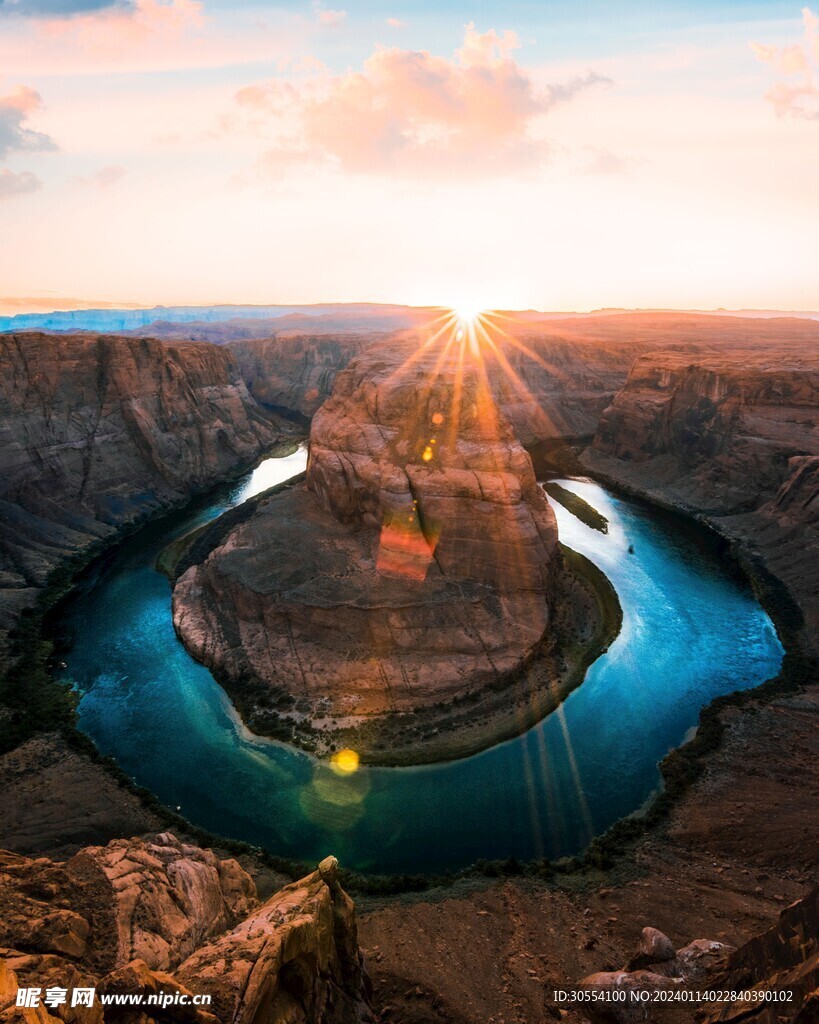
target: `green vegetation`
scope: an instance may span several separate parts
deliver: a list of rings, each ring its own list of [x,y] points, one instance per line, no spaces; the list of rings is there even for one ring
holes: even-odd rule
[[[547,494],[563,506],[586,525],[604,534],[608,532],[608,520],[592,506],[581,497],[570,491],[553,481],[548,481],[542,485]]]
[[[52,673],[53,644],[47,638],[44,623],[49,609],[70,592],[77,574],[83,565],[102,550],[103,543],[99,542],[90,549],[66,560],[51,573],[35,605],[23,611],[17,625],[9,634],[11,664],[0,680],[0,754],[11,750],[37,733],[52,731],[71,732],[75,729],[77,697],[70,687],[56,680]]]
[[[584,580],[597,603],[598,611],[597,624],[591,640],[585,644],[586,657],[583,667],[584,672],[599,656],[607,650],[622,628],[623,614],[617,592],[606,575],[590,560],[583,555],[561,543],[560,549],[564,565],[569,572]]]

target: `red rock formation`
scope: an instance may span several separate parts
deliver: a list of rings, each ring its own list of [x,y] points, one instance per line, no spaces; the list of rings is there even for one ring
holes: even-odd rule
[[[335,376],[357,355],[383,339],[382,335],[341,333],[330,336],[300,335],[287,334],[260,339],[231,342],[229,350],[236,360],[250,392],[257,401],[269,408],[297,414],[306,418],[311,417],[332,392]]]
[[[531,463],[476,368],[469,365],[461,375],[451,366],[436,372],[429,359],[404,367],[370,357],[338,375],[333,395],[315,416],[311,431],[307,483],[320,502],[339,521],[375,527],[381,531],[381,555],[385,545],[400,551],[401,537],[416,538],[445,577],[486,583],[508,591],[549,591],[556,531],[552,512],[536,482]],[[393,570],[402,575],[401,554],[388,555]]]
[[[20,609],[31,604],[50,570],[67,555],[133,521],[220,480],[243,464],[249,463],[276,440],[279,431],[249,395],[229,352],[206,344],[166,345],[152,339],[23,334],[0,336],[0,513],[4,522],[0,537],[0,628],[9,628]]]
[[[761,496],[774,494],[785,477],[789,457],[819,451],[819,429],[814,412],[819,404],[819,366],[778,366],[748,358],[738,365],[715,358],[694,362],[682,355],[666,354],[638,358],[623,389],[601,418],[593,449],[623,461],[650,464],[655,483],[671,485],[682,502],[723,515],[758,508]]]
[[[148,840],[118,840],[107,847],[85,849],[64,866],[39,858],[34,860],[0,852],[0,1021],[33,1024],[102,1024],[106,1020],[195,1024],[354,1024],[371,1020],[368,983],[358,945],[354,904],[339,886],[335,858],[327,858],[313,874],[284,888],[260,907],[252,880],[233,860],[219,860],[212,852],[183,844],[167,832]],[[39,989],[40,1005],[27,1010],[16,1006],[19,987]],[[70,1006],[74,988],[96,989],[93,1006]],[[143,1006],[102,1005],[100,997],[153,998]],[[42,1001],[50,988],[63,989],[67,1000],[55,1006]]]
[[[737,992],[769,991],[776,990],[791,994],[791,998],[781,1002],[758,1000],[752,995],[728,1005],[712,1005],[703,1017],[705,1024],[741,1021],[753,1024],[798,1021],[804,1024],[816,1019],[819,1008],[819,886],[807,896],[782,911],[776,924],[731,953],[722,972],[712,980],[712,987]]]
[[[94,878],[110,886],[117,941],[116,962],[123,963],[139,958],[151,969],[165,970],[176,965],[210,935],[219,934],[249,913],[257,904],[255,886],[235,860],[221,860],[209,850],[181,843],[170,833],[162,833],[150,841],[116,840],[104,847],[87,847],[68,862],[66,871],[75,877]]]
[[[251,677],[279,699],[286,694],[323,729],[341,715],[349,726],[383,715],[440,705],[499,682],[528,659],[547,629],[557,538],[553,513],[536,483],[531,462],[497,408],[476,367],[434,366],[435,359],[405,365],[400,352],[360,359],[339,375],[334,393],[313,421],[307,488],[292,489],[263,503],[252,517],[232,531],[201,565],[190,568],[176,584],[173,621],[190,650],[236,688]]]
[[[703,516],[724,534],[741,542],[745,552],[758,559],[787,586],[800,605],[804,621],[802,632],[806,648],[819,651],[819,581],[813,567],[819,557],[819,360],[808,348],[803,353],[780,358],[751,351],[691,360],[679,354],[663,353],[638,359],[624,388],[602,416],[596,437],[581,459],[587,467],[658,500]]]
[[[337,862],[331,856],[322,861],[316,872],[278,892],[260,909],[223,937],[202,947],[181,965],[175,976],[192,989],[213,995],[212,1010],[221,1021],[241,1021],[250,1024],[298,1021],[325,1021],[352,1022],[372,1019],[367,1004],[367,981],[358,944],[354,905],[337,881]]]

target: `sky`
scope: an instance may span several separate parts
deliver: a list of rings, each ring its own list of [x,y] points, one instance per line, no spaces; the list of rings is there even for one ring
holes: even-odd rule
[[[614,307],[819,309],[819,12],[792,2],[684,0],[553,2],[549,0],[307,0],[295,3],[188,0],[0,0],[0,313],[94,305],[377,301],[487,308],[587,309]]]

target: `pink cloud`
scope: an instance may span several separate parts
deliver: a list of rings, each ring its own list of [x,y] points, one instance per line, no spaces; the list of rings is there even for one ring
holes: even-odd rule
[[[167,43],[201,27],[203,23],[203,3],[199,0],[135,0],[132,4],[83,13],[70,18],[51,18],[38,21],[35,27],[41,37],[53,39],[63,45],[78,49],[94,56],[124,53],[132,54],[135,49],[154,46],[158,40]]]
[[[401,28],[406,26],[406,22],[398,18],[394,17],[390,17],[385,20],[387,25],[393,28]]]
[[[19,86],[14,92],[4,97],[0,97],[0,158],[16,151],[47,151],[56,149],[56,145],[48,135],[28,128],[25,123],[31,116],[39,111],[43,105],[41,95],[29,86]]]
[[[454,173],[473,177],[532,169],[550,158],[551,145],[532,131],[536,121],[559,103],[568,102],[589,88],[609,81],[594,73],[540,89],[512,54],[521,45],[514,31],[479,33],[472,23],[466,27],[463,44],[451,58],[395,47],[378,46],[359,70],[336,76],[315,76],[300,84],[275,80],[250,85],[236,94],[237,104],[257,118],[260,112],[270,116],[276,145],[262,160],[266,173],[278,173],[296,163],[334,163],[349,173],[448,176]]]
[[[299,19],[282,7],[275,7],[261,19],[253,5],[239,5],[227,13],[228,4],[213,10],[202,0],[132,0],[62,17],[43,15],[36,18],[0,17],[0,66],[6,76],[83,76],[96,73],[128,73],[161,70],[179,71],[189,68],[208,68],[286,60],[302,50],[316,29],[314,20]]]
[[[803,39],[801,43],[783,47],[779,47],[752,42],[751,47],[758,59],[789,80],[777,80],[765,95],[765,99],[771,104],[779,117],[793,117],[805,120],[819,121],[819,89],[814,82],[819,70],[819,17],[807,7],[802,9]]]
[[[326,8],[320,3],[315,2],[313,6],[316,20],[321,26],[328,27],[339,27],[346,19],[348,13],[344,10],[337,10]]]

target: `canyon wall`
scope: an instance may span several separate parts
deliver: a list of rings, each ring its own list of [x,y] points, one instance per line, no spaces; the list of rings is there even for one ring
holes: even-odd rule
[[[524,445],[561,438],[590,438],[595,432],[601,414],[625,383],[636,359],[651,352],[681,352],[691,361],[724,355],[740,364],[747,353],[788,361],[819,345],[819,328],[814,321],[783,318],[759,319],[681,313],[626,313],[565,318],[510,313],[491,317],[485,322],[498,358],[487,349],[490,383],[497,402]],[[327,328],[307,330],[294,324],[292,331],[281,331],[285,321],[270,322],[270,338],[246,334],[262,327],[249,321],[219,325],[220,335],[194,331],[189,336],[231,342],[246,383],[261,403],[311,416],[332,390],[334,376],[356,355],[402,344],[408,356],[423,344],[433,326],[423,324],[423,311],[417,311],[418,325],[410,330],[387,332],[384,324],[370,314],[358,322],[348,319],[332,334]]]
[[[669,352],[638,358],[625,386],[602,415],[593,443],[581,458],[589,469],[656,499],[702,516],[728,536],[742,542],[746,556],[758,559],[787,586],[802,608],[805,641],[811,650],[819,649],[819,583],[814,567],[819,559],[819,364],[813,353],[786,359],[746,352],[729,359],[722,357],[693,358]]]
[[[636,355],[645,349],[645,344],[631,342],[627,335],[603,346],[590,345],[579,339],[564,337],[552,329],[539,331],[526,324],[515,328],[503,325],[508,337],[496,336],[503,363],[491,364],[490,385],[496,401],[524,444],[560,437],[589,437],[594,433],[599,415],[624,383]],[[408,358],[424,343],[424,332],[413,331],[390,337],[382,333],[342,333],[330,335],[283,333],[274,337],[232,341],[230,345],[249,390],[261,404],[279,411],[290,411],[304,417],[311,417],[332,392],[335,378],[356,356],[400,347]]]
[[[7,631],[21,609],[33,603],[50,570],[63,558],[126,525],[221,480],[256,457],[279,437],[278,429],[251,397],[229,352],[203,344],[169,345],[153,340],[87,336],[57,337],[33,334],[0,335],[0,361],[4,370],[0,384],[0,513],[4,522],[0,544],[0,628]]]
[[[328,336],[286,335],[261,339],[231,342],[229,348],[238,364],[249,391],[258,402],[267,407],[295,414],[306,419],[312,416],[331,393],[336,374],[346,366],[352,358],[376,343],[376,338],[370,335],[345,334]]]

